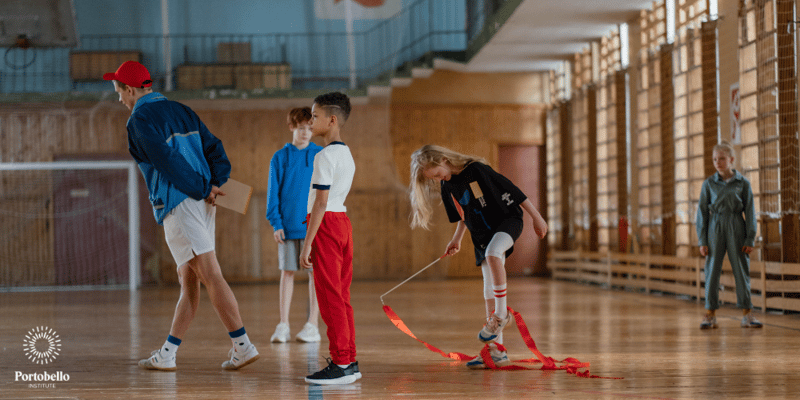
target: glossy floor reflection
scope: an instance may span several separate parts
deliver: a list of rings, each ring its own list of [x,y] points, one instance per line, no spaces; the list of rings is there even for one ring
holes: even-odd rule
[[[357,282],[352,289],[356,320],[358,358],[364,378],[351,385],[333,386],[307,385],[302,378],[326,365],[327,343],[322,325],[323,342],[272,344],[268,341],[277,323],[278,285],[233,286],[249,335],[263,356],[259,361],[239,371],[227,372],[219,369],[231,344],[206,295],[178,354],[178,372],[140,371],[135,363],[164,342],[178,296],[178,288],[144,289],[132,295],[124,291],[38,293],[0,293],[0,360],[0,398],[277,399],[424,398],[494,399],[539,398],[568,399],[714,399],[798,398],[800,391],[800,315],[756,314],[765,324],[764,330],[741,329],[739,310],[724,308],[718,313],[719,329],[702,331],[698,328],[703,310],[702,304],[666,297],[616,291],[549,280],[523,278],[509,281],[509,305],[522,314],[541,352],[557,359],[572,357],[591,364],[592,375],[625,377],[621,380],[585,379],[559,371],[474,371],[434,353],[398,330],[383,313],[379,297],[397,282]],[[484,315],[480,280],[454,280],[446,281],[411,281],[384,298],[417,336],[446,352],[478,353],[482,345],[475,339]],[[23,346],[26,333],[39,325],[54,329],[61,338],[61,352],[51,364],[33,364],[26,356]],[[297,283],[293,301],[292,336],[301,329],[305,318],[306,285]],[[505,330],[510,359],[532,358],[514,325]],[[16,377],[45,372],[69,374],[69,381],[25,381]]]

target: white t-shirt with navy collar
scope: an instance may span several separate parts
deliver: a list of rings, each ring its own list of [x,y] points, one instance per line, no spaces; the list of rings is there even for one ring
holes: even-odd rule
[[[312,177],[307,206],[307,212],[311,213],[316,197],[316,190],[329,190],[326,212],[346,212],[345,201],[351,187],[355,171],[355,163],[349,148],[342,142],[336,141],[329,144],[315,156]]]

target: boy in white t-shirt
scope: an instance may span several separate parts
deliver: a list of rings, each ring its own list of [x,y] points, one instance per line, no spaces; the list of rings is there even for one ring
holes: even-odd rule
[[[355,170],[355,164],[349,149],[341,140],[340,132],[351,111],[350,99],[342,93],[334,92],[316,97],[312,108],[312,136],[322,136],[326,147],[315,156],[308,203],[307,231],[299,262],[305,268],[314,268],[316,292],[321,316],[327,327],[327,334],[332,361],[324,369],[306,377],[306,382],[317,384],[349,384],[361,377],[356,360],[356,352],[353,310],[350,303],[350,288],[353,272],[353,252],[352,227],[343,204],[351,187]]]

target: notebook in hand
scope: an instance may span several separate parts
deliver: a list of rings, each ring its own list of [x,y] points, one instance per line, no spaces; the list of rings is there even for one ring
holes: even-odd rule
[[[246,213],[253,190],[252,187],[233,179],[229,179],[220,189],[226,196],[217,196],[215,201],[216,205],[224,207],[245,215]]]

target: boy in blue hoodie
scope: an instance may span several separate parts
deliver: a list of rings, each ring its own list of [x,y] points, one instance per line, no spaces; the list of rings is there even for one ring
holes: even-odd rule
[[[308,197],[315,155],[323,148],[311,142],[312,135],[310,129],[311,111],[309,107],[291,109],[287,119],[288,125],[293,134],[292,143],[288,143],[272,157],[270,164],[266,217],[274,229],[274,238],[278,245],[279,267],[281,271],[279,304],[280,310],[280,322],[271,338],[271,342],[284,343],[290,339],[289,314],[294,282],[294,274],[298,269],[299,256],[306,236],[306,202]],[[319,310],[315,290],[312,270],[309,268],[309,307],[308,320],[295,339],[301,342],[319,342],[321,338],[318,327]]]
[[[104,80],[112,80],[120,102],[132,111],[126,125],[130,154],[138,164],[150,193],[149,197],[157,222],[164,226],[166,241],[176,262],[181,291],[168,338],[161,348],[152,352],[150,357],[139,361],[139,366],[146,369],[176,371],[176,353],[183,337],[195,315],[200,301],[200,283],[204,284],[214,307],[233,343],[228,360],[222,363],[222,369],[236,370],[259,359],[257,348],[250,342],[242,322],[235,296],[222,275],[215,251],[215,198],[226,195],[219,189],[230,177],[231,166],[221,142],[210,132],[194,111],[181,103],[170,101],[160,93],[151,91],[152,82],[149,71],[140,63],[126,60],[116,72],[103,74]]]

